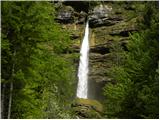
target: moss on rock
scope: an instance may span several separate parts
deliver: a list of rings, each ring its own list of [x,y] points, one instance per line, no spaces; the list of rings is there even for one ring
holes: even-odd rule
[[[72,105],[73,109],[77,115],[78,116],[81,118],[102,118],[101,115],[103,111],[103,107],[101,103],[96,100],[86,99],[80,98],[76,98],[73,103]]]

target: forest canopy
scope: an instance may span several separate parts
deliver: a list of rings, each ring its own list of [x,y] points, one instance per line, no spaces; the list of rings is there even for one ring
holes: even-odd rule
[[[73,92],[71,92],[73,89],[74,80],[72,64],[71,62],[61,55],[64,49],[66,50],[70,44],[70,40],[68,32],[61,29],[59,25],[54,21],[55,12],[54,5],[49,2],[8,2],[2,1],[2,47],[1,45],[2,52],[2,80],[1,84],[2,88],[2,118],[70,118],[70,115],[64,107],[67,107],[66,102],[69,105],[70,98],[73,96]]]
[[[111,83],[106,85],[104,89],[104,93],[106,97],[106,113],[107,117],[112,118],[124,118],[122,119],[133,118],[137,119],[139,118],[144,119],[148,119],[153,118],[151,119],[159,118],[159,108],[156,106],[159,106],[159,71],[158,67],[159,61],[159,19],[158,6],[157,2],[146,2],[145,5],[145,10],[143,14],[142,22],[139,23],[139,27],[140,31],[130,35],[130,40],[127,46],[127,51],[122,50],[120,46],[113,49],[117,59],[113,62],[114,66],[110,70],[108,73],[110,77],[117,81],[115,85]]]

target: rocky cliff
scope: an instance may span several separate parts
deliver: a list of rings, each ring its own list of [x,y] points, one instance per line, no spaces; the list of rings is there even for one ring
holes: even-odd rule
[[[57,14],[56,20],[61,24],[63,28],[69,30],[71,34],[70,35],[73,45],[72,43],[70,54],[79,54],[81,43],[84,33],[85,23],[87,19],[89,21],[90,31],[90,42],[89,65],[89,98],[98,100],[103,101],[102,89],[104,85],[108,82],[115,82],[112,80],[107,76],[107,71],[112,65],[112,61],[115,59],[112,54],[112,50],[115,43],[122,46],[127,51],[126,45],[129,38],[129,34],[138,31],[138,27],[137,24],[140,19],[140,13],[143,12],[142,9],[144,7],[143,2],[131,2],[132,1],[122,2],[113,1],[107,2],[91,2],[77,1],[72,2],[56,2]],[[77,59],[75,62],[76,69],[78,69],[78,64],[79,60]]]

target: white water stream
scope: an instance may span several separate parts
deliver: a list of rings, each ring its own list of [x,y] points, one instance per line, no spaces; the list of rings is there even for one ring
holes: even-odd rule
[[[88,88],[88,70],[89,72],[88,67],[88,61],[89,45],[89,28],[88,21],[86,24],[85,33],[82,43],[80,53],[81,56],[80,57],[79,65],[78,74],[78,82],[77,93],[77,97],[80,98],[87,98]]]

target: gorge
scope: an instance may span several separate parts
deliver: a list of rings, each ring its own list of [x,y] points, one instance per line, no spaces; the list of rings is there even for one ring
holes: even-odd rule
[[[159,66],[159,11],[158,1],[75,1],[63,0],[61,1],[2,1],[1,4],[1,37],[2,41],[1,50],[1,64],[2,69],[1,84],[1,118],[16,119],[155,119],[159,118]]]
[[[111,66],[113,59],[114,59],[112,53],[113,45],[114,43],[119,44],[125,47],[126,44],[129,37],[129,33],[132,32],[136,32],[138,28],[136,24],[137,24],[136,20],[139,19],[134,13],[135,9],[131,10],[127,10],[125,7],[128,5],[123,4],[123,7],[118,7],[119,5],[115,3],[110,2],[106,2],[106,4],[100,4],[96,5],[88,10],[88,14],[87,15],[87,10],[83,10],[83,7],[77,9],[76,11],[76,6],[80,3],[82,4],[84,3],[79,1],[79,3],[74,2],[64,2],[64,4],[62,4],[63,9],[64,10],[60,9],[57,15],[57,21],[61,23],[64,29],[70,29],[72,32],[71,37],[73,41],[73,43],[71,47],[72,51],[72,53],[78,54],[80,51],[80,43],[81,45],[83,39],[84,31],[85,26],[84,26],[86,18],[88,15],[88,19],[90,28],[89,43],[90,41],[89,66],[90,71],[88,74],[88,97],[91,99],[103,100],[102,89],[107,82],[114,82],[114,80],[111,80],[107,75],[107,71]],[[130,6],[134,8],[134,4]],[[124,13],[128,12],[128,16]],[[76,66],[79,65],[77,61]],[[115,8],[119,8],[118,10]],[[78,69],[78,67],[75,68]],[[87,3],[86,6],[87,8]]]
[[[92,106],[92,105],[85,103],[92,103],[92,100],[96,100],[104,104],[105,98],[103,93],[105,85],[110,84],[117,85],[117,80],[110,77],[109,73],[114,65],[119,65],[123,59],[120,55],[122,50],[128,51],[127,45],[130,39],[130,35],[140,31],[139,23],[142,19],[140,15],[143,11],[144,4],[139,2],[114,2],[110,1],[100,2],[89,2],[84,3],[80,1],[76,2],[64,2],[62,11],[61,9],[58,13],[57,21],[59,21],[65,29],[71,29],[72,31],[71,37],[73,41],[71,48],[73,51],[70,53],[77,54],[81,51],[80,45],[83,41],[83,36],[85,33],[84,28],[86,27],[84,26],[87,16],[88,20],[90,29],[89,40],[90,51],[89,52],[89,59],[88,67],[89,65],[88,80],[88,97],[81,97],[89,100],[79,99],[77,105],[79,110],[77,111],[82,117],[83,115],[88,118],[87,113],[86,109],[90,109],[85,106]],[[75,64],[77,70],[78,68],[78,58]],[[81,90],[82,90],[87,86],[83,86]],[[86,113],[82,112],[81,109],[85,111]],[[78,77],[78,85],[80,79]],[[79,106],[84,106],[82,108]],[[81,53],[80,56],[81,59]]]

